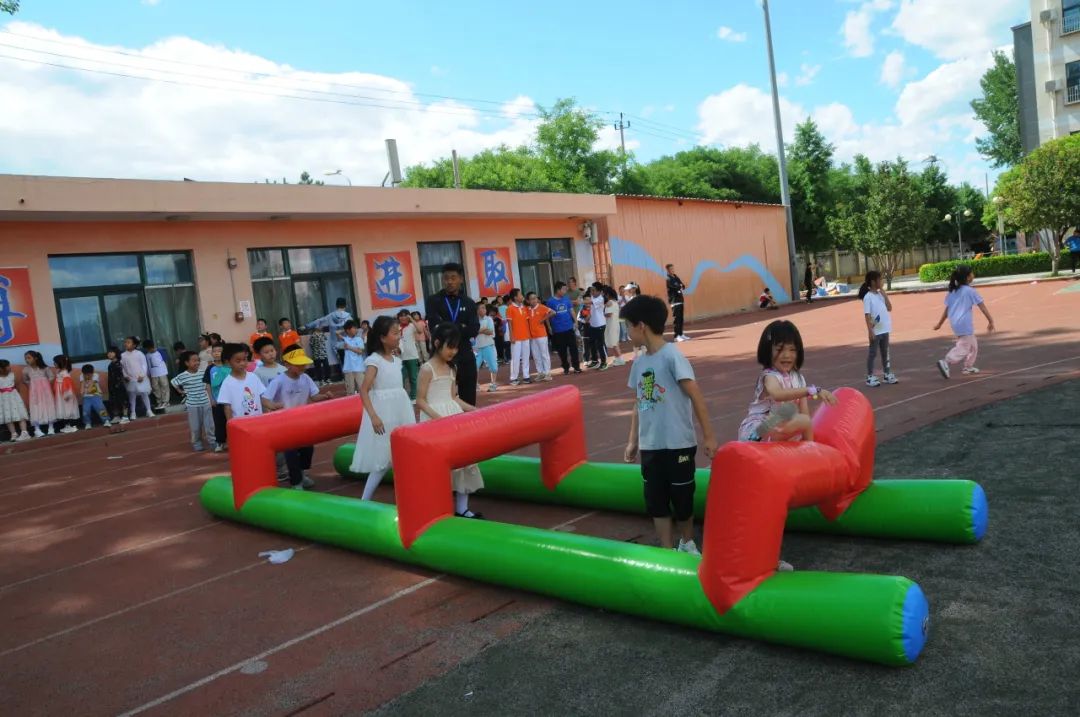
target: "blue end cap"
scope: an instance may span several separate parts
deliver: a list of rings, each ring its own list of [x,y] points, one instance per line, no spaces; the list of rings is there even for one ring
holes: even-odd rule
[[[924,594],[920,587],[913,583],[909,588],[905,597],[902,612],[902,642],[905,654],[909,663],[914,663],[923,649],[927,639],[929,624],[929,606]]]
[[[974,538],[976,542],[981,540],[985,534],[988,526],[988,502],[984,491],[980,484],[975,484],[971,498],[971,506],[972,530]]]

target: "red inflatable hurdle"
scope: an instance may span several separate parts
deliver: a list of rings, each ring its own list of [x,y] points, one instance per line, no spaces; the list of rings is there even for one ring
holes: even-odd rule
[[[360,396],[357,395],[258,416],[238,418],[228,422],[227,429],[235,508],[240,510],[249,497],[262,488],[274,487],[276,473],[275,454],[290,449],[357,434],[363,415],[363,406]]]
[[[816,505],[827,518],[834,521],[869,484],[873,474],[875,439],[873,410],[867,398],[853,388],[837,389],[838,406],[823,406],[814,417],[814,442],[728,443],[719,450],[712,463],[706,508],[702,555],[698,574],[707,596],[720,613],[725,612],[776,571],[788,509]]]
[[[540,443],[541,474],[544,485],[553,490],[563,478],[586,461],[586,451],[582,405],[579,390],[571,386],[564,386],[476,411],[395,429],[391,436],[395,490],[400,532],[403,545],[406,549],[432,524],[453,514],[451,470],[500,456],[535,443]]]

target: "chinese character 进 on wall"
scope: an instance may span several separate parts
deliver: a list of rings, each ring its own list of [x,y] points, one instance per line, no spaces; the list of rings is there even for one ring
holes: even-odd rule
[[[499,248],[478,248],[474,250],[476,269],[476,274],[479,278],[479,291],[480,297],[492,297],[508,293],[513,286],[513,273],[511,267],[510,249],[506,247]]]
[[[377,309],[392,308],[416,303],[411,251],[371,253],[365,254],[369,290],[372,308]]]
[[[39,340],[30,286],[29,269],[0,267],[0,346],[6,347],[37,344]]]

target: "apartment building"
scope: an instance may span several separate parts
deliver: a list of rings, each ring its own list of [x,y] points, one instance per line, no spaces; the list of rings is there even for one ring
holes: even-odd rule
[[[1030,0],[1031,21],[1013,28],[1015,57],[1020,99],[1020,133],[1024,151],[1029,152],[1048,141],[1080,131],[1080,0]]]

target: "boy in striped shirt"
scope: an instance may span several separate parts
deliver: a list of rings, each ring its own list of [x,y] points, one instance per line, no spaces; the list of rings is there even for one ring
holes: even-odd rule
[[[200,360],[198,353],[191,351],[185,351],[178,357],[185,370],[172,379],[171,384],[182,397],[186,408],[193,450],[197,452],[204,450],[203,433],[212,448],[215,447],[214,428],[211,405],[204,382],[204,377],[199,371]]]

